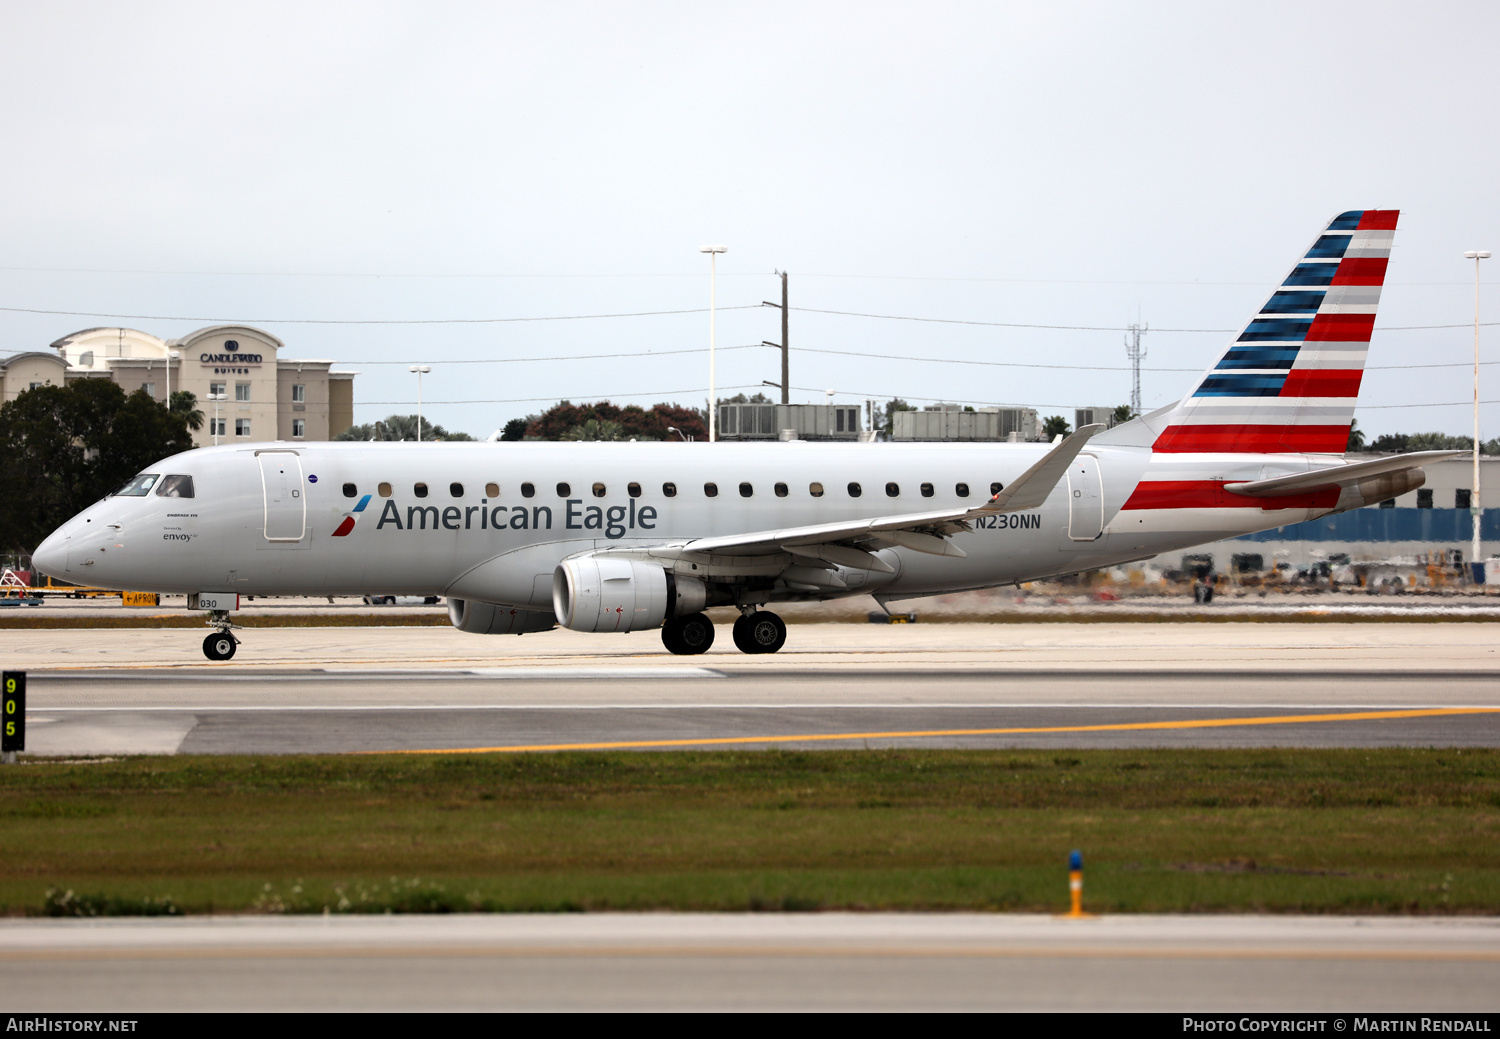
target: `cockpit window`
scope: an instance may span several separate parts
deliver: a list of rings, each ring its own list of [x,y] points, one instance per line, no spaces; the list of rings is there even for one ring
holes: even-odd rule
[[[146,496],[158,479],[158,474],[141,474],[125,484],[113,492],[113,496]]]
[[[194,489],[193,478],[189,475],[167,475],[161,480],[156,489],[156,494],[161,497],[176,498],[194,498]]]

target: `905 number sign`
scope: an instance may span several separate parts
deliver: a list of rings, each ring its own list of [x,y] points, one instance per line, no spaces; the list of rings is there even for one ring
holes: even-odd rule
[[[25,750],[25,695],[26,673],[7,671],[0,675],[0,689],[4,689],[0,702],[0,745],[0,752],[12,753]]]

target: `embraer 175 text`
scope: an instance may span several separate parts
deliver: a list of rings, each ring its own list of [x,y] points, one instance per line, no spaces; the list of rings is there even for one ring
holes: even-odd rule
[[[734,643],[746,653],[776,652],[786,641],[786,625],[767,605],[872,594],[880,603],[1075,573],[1373,504],[1423,485],[1423,462],[1456,452],[1423,452],[1346,465],[1346,445],[1398,215],[1397,211],[1344,212],[1329,224],[1245,328],[1181,400],[1116,427],[1086,426],[1059,442],[1044,444],[321,443],[220,445],[170,457],[63,525],[34,552],[34,567],[65,582],[189,594],[189,607],[210,611],[206,655],[227,660],[237,647],[229,618],[241,595],[409,594],[447,596],[451,623],[467,633],[520,634],[562,626],[591,633],[657,629],[673,654],[703,653],[715,639],[706,607],[735,607]]]

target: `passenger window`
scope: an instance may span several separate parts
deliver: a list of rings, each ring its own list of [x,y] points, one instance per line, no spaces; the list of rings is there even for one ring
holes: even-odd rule
[[[711,498],[718,496],[718,489],[716,483],[709,482],[704,484],[704,492],[706,496]]]
[[[571,492],[570,484],[566,482],[559,482],[556,486],[556,490],[557,496],[565,499],[569,497]]]
[[[535,496],[535,488],[533,484],[529,482],[523,482],[521,485],[521,492],[524,498],[531,498]]]
[[[606,496],[606,487],[604,483],[600,482],[597,482],[592,485],[592,495],[597,498],[602,498]]]
[[[642,493],[641,485],[637,482],[630,482],[627,487],[627,490],[630,497],[635,498],[639,498]]]
[[[419,498],[426,498],[428,495],[428,486],[423,482],[419,482],[414,485],[413,491],[415,496]]]
[[[462,484],[457,482],[450,483],[450,496],[454,498],[462,498],[464,494],[464,488]]]
[[[888,497],[898,497],[900,493],[899,485],[894,482],[888,482],[885,486],[885,491]]]
[[[668,498],[677,496],[677,488],[675,482],[665,482],[662,487],[663,496]]]
[[[821,497],[824,493],[824,488],[822,484],[818,482],[813,482],[809,484],[809,492],[812,497]]]
[[[485,486],[486,497],[495,498],[499,497],[500,491],[498,483],[487,483]]]
[[[789,492],[787,484],[778,482],[774,486],[774,492],[777,497],[787,497]]]
[[[753,493],[753,487],[751,483],[747,482],[741,482],[739,485],[739,492],[741,497],[748,498],[752,497]]]
[[[156,494],[163,497],[174,498],[194,498],[194,490],[192,477],[187,475],[166,475],[156,488]]]
[[[352,483],[344,483],[342,487],[343,496],[347,498],[352,498],[357,497],[358,493],[357,486]]]
[[[920,488],[921,496],[930,498],[934,496],[934,486],[930,483],[921,483]]]
[[[117,496],[145,496],[150,490],[158,478],[158,474],[143,474],[126,483],[113,493]]]
[[[392,495],[392,485],[387,482],[380,482],[377,489],[379,494],[382,498],[390,498]]]
[[[861,485],[857,482],[850,482],[847,486],[849,496],[856,498],[862,496],[862,490]]]
[[[969,485],[966,483],[957,483],[955,487],[955,493],[958,498],[966,498],[970,495]]]

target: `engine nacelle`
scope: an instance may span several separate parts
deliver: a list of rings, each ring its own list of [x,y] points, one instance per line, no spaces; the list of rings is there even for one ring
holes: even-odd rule
[[[481,634],[520,634],[550,630],[556,623],[556,617],[544,611],[532,611],[464,599],[448,598],[448,610],[450,621],[455,628],[465,632]]]
[[[1425,485],[1425,470],[1419,466],[1409,469],[1369,477],[1342,489],[1334,511],[1339,512],[1370,505],[1408,493]]]
[[[707,595],[706,585],[694,578],[680,577],[659,566],[634,560],[588,556],[564,561],[554,571],[553,586],[554,610],[559,623],[573,630],[593,632],[625,632],[659,627],[666,618],[693,614],[703,609]]]

